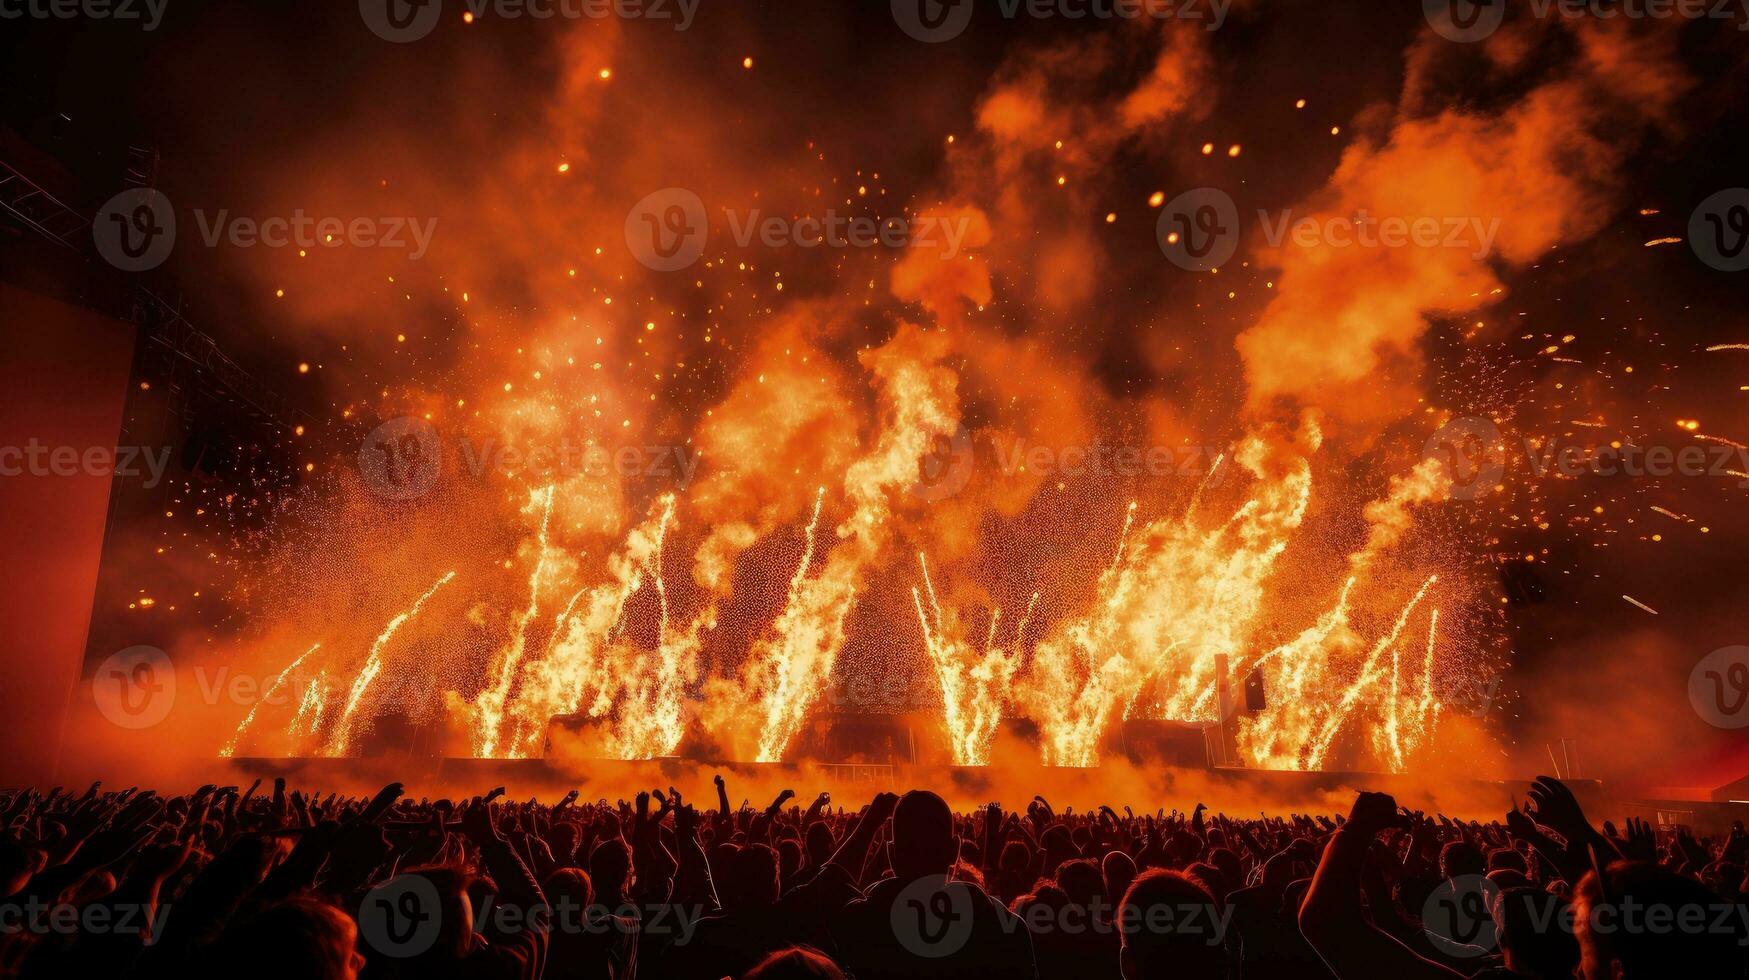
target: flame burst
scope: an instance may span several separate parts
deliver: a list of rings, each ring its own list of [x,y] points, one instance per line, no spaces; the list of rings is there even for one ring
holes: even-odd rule
[[[1001,609],[992,609],[987,640],[981,653],[953,635],[951,622],[945,623],[925,556],[919,553],[924,590],[912,589],[912,597],[919,618],[925,649],[941,689],[943,705],[943,721],[955,765],[988,765],[991,745],[1004,712],[1019,663],[1019,649],[1040,595],[1035,591],[1015,631],[1015,648],[1005,650],[995,645]]]
[[[742,676],[742,693],[759,722],[755,761],[778,762],[827,682],[846,639],[845,619],[858,594],[858,585],[891,536],[892,494],[918,482],[920,462],[938,439],[950,436],[958,425],[956,375],[934,363],[944,350],[940,337],[906,325],[889,345],[862,357],[879,384],[885,424],[872,451],[849,466],[844,479],[844,494],[851,513],[835,530],[836,543],[816,574],[807,574],[815,554],[824,493],[817,494],[802,557],[791,580],[786,605],[766,636],[755,642]]]
[[[452,570],[441,577],[406,610],[392,618],[372,644],[365,663],[350,689],[340,716],[331,729],[323,754],[331,756],[345,756],[355,735],[360,708],[373,684],[382,672],[384,664],[383,653],[396,632],[404,625],[416,617],[424,604],[441,588],[455,578],[456,573]]]
[[[1213,720],[1216,657],[1240,655],[1262,600],[1264,582],[1304,516],[1310,493],[1310,465],[1302,454],[1259,435],[1242,442],[1235,462],[1257,480],[1255,494],[1225,520],[1211,524],[1199,517],[1196,497],[1182,517],[1153,520],[1130,540],[1136,506],[1131,507],[1114,561],[1100,579],[1092,608],[1040,644],[1026,700],[1039,706],[1044,758],[1047,764],[1085,767],[1097,763],[1099,740],[1112,723],[1139,708],[1157,717],[1188,721]],[[1143,702],[1144,687],[1154,681],[1156,706]],[[1313,450],[1321,439],[1314,427],[1304,436]]]
[[[433,202],[489,194],[467,248],[432,253],[440,284],[394,280],[393,301],[429,300],[469,355],[455,377],[357,398],[359,416],[480,425],[505,444],[629,447],[628,439],[707,446],[711,465],[690,491],[650,493],[627,481],[499,471],[471,517],[505,530],[495,560],[461,574],[470,593],[465,654],[444,665],[451,740],[480,757],[539,757],[556,718],[591,729],[591,752],[624,759],[671,755],[697,726],[746,759],[785,760],[835,674],[866,663],[847,651],[858,607],[904,605],[903,586],[882,595],[891,567],[917,553],[922,575],[910,594],[954,762],[985,764],[1003,717],[1036,721],[1046,764],[1094,766],[1103,737],[1128,718],[1229,725],[1241,758],[1255,766],[1306,770],[1362,757],[1403,770],[1431,743],[1443,709],[1433,679],[1467,654],[1461,575],[1394,560],[1416,506],[1448,495],[1438,467],[1417,465],[1364,508],[1365,540],[1331,547],[1313,503],[1336,511],[1349,488],[1403,469],[1389,428],[1443,400],[1424,388],[1423,341],[1441,314],[1483,319],[1505,300],[1506,273],[1593,232],[1614,153],[1598,142],[1622,114],[1656,116],[1664,97],[1615,108],[1595,64],[1640,64],[1639,41],[1575,25],[1594,56],[1556,71],[1510,112],[1434,111],[1419,83],[1346,153],[1308,212],[1513,216],[1489,259],[1465,251],[1284,246],[1221,271],[1222,294],[1253,307],[1233,352],[1230,337],[1146,339],[1152,306],[1124,305],[1134,283],[1100,281],[1123,249],[1089,236],[1083,218],[1123,159],[1218,103],[1212,52],[1200,34],[1163,31],[1014,54],[971,107],[974,129],[951,141],[938,183],[869,195],[920,217],[963,222],[963,251],[950,257],[918,246],[860,264],[810,265],[808,250],[733,252],[719,235],[700,266],[666,280],[596,243],[620,238],[625,207],[649,193],[640,148],[705,139],[693,111],[647,114],[623,166],[573,168],[562,191],[534,181],[452,186],[433,176]],[[1145,416],[1149,438],[1179,442],[1198,430],[1178,393],[1194,358],[1224,354],[1245,381],[1218,410],[1247,427],[1212,471],[1237,482],[1238,497],[1163,489],[984,471],[961,497],[909,499],[936,445],[966,430],[1076,445]],[[1000,557],[1001,574],[1040,583],[1006,645],[994,602],[983,643],[968,638],[916,543],[926,541],[939,570],[988,546],[991,526],[1056,545],[1033,521],[1062,518],[1107,534],[1122,500],[1130,503],[1109,562],[1062,573]],[[328,636],[279,673],[271,689],[299,695],[286,728],[295,743],[343,755],[380,713],[381,675],[419,669],[383,655],[452,571],[383,629],[357,673]],[[714,208],[745,199],[801,214],[846,174],[810,141],[807,160],[729,167],[697,181]],[[618,42],[588,40],[589,57],[569,56],[550,119],[581,149],[604,108],[594,72]],[[471,173],[548,173],[553,133],[485,150]],[[1095,332],[1140,349],[1136,385],[1112,385]],[[1261,675],[1270,703],[1257,713],[1224,720],[1221,692]],[[1120,64],[1147,70],[1092,104],[1078,99]],[[748,580],[766,606],[756,619],[731,603],[730,584]],[[1418,46],[1408,78],[1425,79],[1449,45]],[[223,751],[229,754],[265,725],[252,708]],[[757,551],[759,543],[799,542],[793,565]],[[382,293],[373,276],[314,296]],[[1157,301],[1207,299],[1189,279]],[[874,658],[891,670],[895,642],[878,637]],[[690,559],[692,592],[664,568]],[[1296,563],[1337,566],[1330,578],[1297,574]],[[430,580],[421,564],[403,580],[408,595]],[[448,568],[455,545],[427,548]],[[1276,427],[1308,409],[1295,432]]]

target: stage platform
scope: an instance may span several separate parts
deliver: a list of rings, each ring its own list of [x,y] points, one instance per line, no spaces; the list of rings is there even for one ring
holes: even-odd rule
[[[930,788],[964,809],[999,800],[1012,809],[1023,808],[1035,793],[1044,795],[1055,807],[1131,806],[1137,814],[1162,809],[1188,811],[1200,802],[1228,814],[1346,812],[1360,790],[1390,792],[1407,807],[1478,819],[1498,819],[1527,789],[1529,779],[1511,782],[1362,772],[1305,772],[1163,766],[1136,767],[1120,761],[1085,770],[1009,762],[983,767],[802,762],[794,763],[703,762],[673,758],[646,760],[514,760],[401,756],[373,758],[241,758],[230,760],[240,779],[285,777],[292,788],[365,792],[391,781],[403,782],[413,796],[477,795],[502,784],[511,799],[555,799],[574,787],[586,798],[617,800],[649,788],[676,786],[695,805],[716,806],[712,774],[724,775],[734,805],[744,799],[763,807],[782,789],[793,789],[801,806],[822,790],[832,792],[834,806],[859,807],[876,792]],[[1571,783],[1588,808],[1608,809],[1600,783],[1580,779]]]

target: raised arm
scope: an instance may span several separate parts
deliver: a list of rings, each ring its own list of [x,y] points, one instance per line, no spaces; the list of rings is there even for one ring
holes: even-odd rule
[[[1398,820],[1395,801],[1387,794],[1362,792],[1347,822],[1331,836],[1298,916],[1300,928],[1308,942],[1338,978],[1389,977],[1393,980],[1461,980],[1462,975],[1423,958],[1370,923],[1360,907],[1362,868],[1371,844],[1378,834]]]

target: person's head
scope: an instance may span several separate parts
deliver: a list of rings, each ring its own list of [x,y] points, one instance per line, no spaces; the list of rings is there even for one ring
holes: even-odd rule
[[[1039,880],[1031,892],[1017,897],[1010,905],[1011,911],[1023,918],[1028,918],[1028,911],[1036,906],[1057,912],[1068,906],[1070,900],[1061,888],[1049,881]]]
[[[983,889],[986,885],[982,871],[978,867],[962,859],[956,862],[951,873],[953,880],[972,883]]]
[[[1445,844],[1440,853],[1439,860],[1441,876],[1449,880],[1464,876],[1484,874],[1487,868],[1485,859],[1478,848],[1466,841],[1453,841]]]
[[[1030,862],[1030,855],[1027,846],[1019,841],[1009,841],[1004,845],[999,858],[999,866],[1004,873],[1011,874],[1018,874],[1025,871]]]
[[[1137,877],[1124,896],[1118,915],[1122,942],[1120,964],[1123,980],[1223,980],[1227,975],[1227,963],[1219,925],[1222,921],[1212,894],[1196,880],[1174,871],[1153,868]]]
[[[551,873],[543,884],[543,891],[558,916],[562,916],[567,921],[572,921],[586,912],[594,901],[593,885],[587,873],[577,867],[559,868]]]
[[[811,866],[822,867],[829,861],[835,849],[835,843],[831,830],[824,821],[811,824],[806,833],[806,850]]]
[[[1490,874],[1496,871],[1505,870],[1517,871],[1522,874],[1528,874],[1528,864],[1524,854],[1512,848],[1496,848],[1489,852],[1487,858],[1487,869]]]
[[[1228,893],[1229,887],[1224,875],[1220,868],[1208,862],[1195,862],[1185,869],[1185,874],[1198,882],[1213,895],[1224,895]]]
[[[1079,859],[1062,863],[1058,868],[1054,879],[1072,904],[1084,907],[1090,906],[1101,897],[1104,887],[1104,877],[1099,865],[1091,859]]]
[[[1726,977],[1741,969],[1741,920],[1735,917],[1720,918],[1721,899],[1698,882],[1645,862],[1611,862],[1600,878],[1596,870],[1586,874],[1575,891],[1574,914],[1585,980],[1639,980],[1668,977]],[[1712,928],[1718,922],[1726,922],[1728,929]],[[1653,922],[1662,923],[1664,928],[1647,928]],[[1683,928],[1683,922],[1699,924]]]
[[[845,975],[835,962],[816,949],[798,946],[777,951],[770,954],[744,974],[743,980],[845,980]]]
[[[777,850],[781,875],[786,881],[798,873],[803,864],[803,851],[801,843],[797,840],[792,838],[786,838],[778,842]]]
[[[1577,941],[1567,926],[1565,902],[1547,892],[1531,887],[1504,888],[1494,899],[1492,911],[1498,944],[1505,958],[1505,966],[1515,974],[1540,980],[1568,980],[1579,963],[1579,949]]]
[[[546,834],[546,840],[557,859],[563,863],[571,860],[578,845],[578,826],[570,822],[559,822],[551,827],[550,831]]]
[[[629,890],[631,882],[632,863],[630,850],[622,839],[615,837],[598,842],[590,852],[588,873],[596,893],[604,904],[617,905],[622,901]]]
[[[899,799],[892,816],[892,838],[888,848],[890,862],[896,878],[906,879],[935,874],[946,874],[954,865],[958,852],[952,812],[942,798],[932,792],[913,789]]]
[[[421,877],[430,883],[438,898],[437,918],[439,925],[436,941],[425,955],[426,959],[461,959],[472,950],[474,935],[474,909],[477,905],[471,896],[475,889],[484,885],[483,880],[448,866],[409,869],[403,875]]]
[[[217,961],[224,961],[229,969],[239,969],[241,964],[247,964],[246,973],[259,980],[353,980],[366,962],[357,949],[358,932],[352,919],[335,906],[310,898],[295,898],[279,902],[234,923],[225,930],[213,952]]]
[[[1513,870],[1496,870],[1489,873],[1487,877],[1499,890],[1532,886],[1528,876],[1521,872]]]
[[[1102,866],[1102,872],[1105,887],[1104,894],[1113,898],[1122,898],[1137,875],[1137,869],[1133,859],[1123,851],[1115,850],[1104,855]]]
[[[779,895],[779,858],[772,848],[763,844],[751,844],[738,850],[729,862],[727,879],[717,881],[727,905],[730,910],[767,907],[775,903]]]
[[[1245,879],[1244,866],[1238,854],[1233,850],[1223,847],[1217,847],[1210,850],[1207,858],[1207,862],[1220,869],[1223,888],[1231,889],[1243,884]]]

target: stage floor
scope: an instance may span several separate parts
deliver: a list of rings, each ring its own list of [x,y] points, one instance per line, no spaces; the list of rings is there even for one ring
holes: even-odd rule
[[[1228,814],[1346,813],[1359,790],[1390,792],[1409,808],[1479,819],[1499,819],[1529,783],[1488,781],[1433,774],[1410,775],[1358,772],[1308,772],[1133,766],[1122,761],[1084,770],[1009,763],[982,767],[801,763],[705,763],[679,759],[566,761],[401,757],[387,758],[238,758],[229,761],[241,779],[285,777],[292,788],[367,792],[393,780],[403,782],[413,796],[477,795],[502,785],[511,799],[555,799],[575,788],[586,798],[616,801],[646,789],[676,787],[696,806],[716,806],[712,775],[724,775],[733,805],[744,800],[762,808],[783,789],[793,789],[801,806],[823,790],[831,793],[834,807],[859,808],[876,792],[925,788],[939,793],[961,810],[995,801],[1022,810],[1035,794],[1044,796],[1055,808],[1132,807],[1135,813],[1192,809],[1198,802]],[[1577,781],[1576,792],[1601,802],[1601,787],[1592,781]]]

